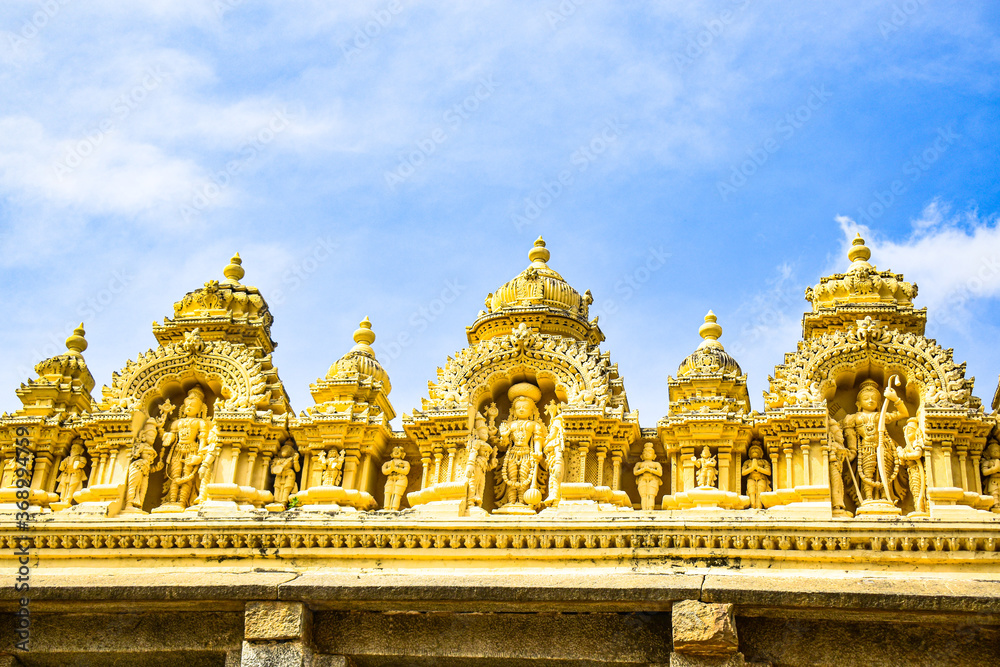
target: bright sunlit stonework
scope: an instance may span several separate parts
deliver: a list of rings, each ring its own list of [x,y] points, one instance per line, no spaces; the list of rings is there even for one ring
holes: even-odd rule
[[[38,573],[38,613],[59,614],[98,599],[109,614],[134,604],[193,639],[159,647],[145,665],[165,655],[212,664],[245,664],[307,664],[319,654],[381,665],[406,657],[479,659],[491,654],[490,637],[520,628],[510,612],[539,614],[524,647],[509,649],[511,659],[595,660],[603,664],[744,664],[733,618],[748,617],[749,647],[768,646],[767,621],[775,608],[793,609],[834,624],[866,623],[864,594],[889,613],[880,623],[936,623],[940,633],[969,616],[988,627],[1000,612],[1000,400],[987,412],[951,351],[924,336],[927,312],[914,306],[918,287],[870,263],[871,253],[859,236],[849,252],[847,269],[807,289],[802,341],[777,365],[759,412],[753,410],[745,373],[722,344],[723,328],[711,310],[697,331],[703,340],[667,381],[670,399],[655,427],[642,428],[590,307],[595,298],[574,288],[549,265],[550,251],[540,238],[528,252],[529,267],[493,292],[467,332],[468,345],[444,361],[420,406],[402,415],[402,431],[391,430],[390,378],[376,356],[373,324],[363,318],[349,350],[338,360],[315,358],[330,369],[310,387],[314,404],[295,414],[273,363],[272,317],[262,293],[246,284],[239,254],[214,278],[174,303],[174,316],[152,326],[158,345],[125,365],[95,398],[83,324],[66,340],[67,352],[37,364],[37,376],[15,390],[25,407],[0,419],[0,543],[7,563],[20,543],[30,541]],[[382,611],[497,612],[497,624],[432,643],[433,622],[408,619],[411,643],[384,639]],[[543,614],[552,611],[592,611],[599,631],[627,639],[625,647],[543,649],[539,637],[587,633],[582,623]],[[216,619],[195,631],[173,615],[186,604],[199,605]],[[55,630],[46,648],[53,660],[88,654]],[[664,614],[665,631],[654,618],[632,628],[617,615],[637,613]],[[330,628],[346,622],[369,628],[348,636]],[[692,633],[686,616],[718,632]],[[859,582],[875,576],[881,581],[870,592]],[[170,609],[151,602],[180,595]]]

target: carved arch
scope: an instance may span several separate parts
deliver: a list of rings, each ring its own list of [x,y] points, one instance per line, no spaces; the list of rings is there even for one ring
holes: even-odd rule
[[[204,342],[200,349],[186,349],[182,343],[161,346],[139,356],[136,361],[129,361],[119,374],[115,372],[111,388],[105,388],[103,406],[105,410],[140,408],[148,409],[153,399],[161,393],[164,385],[189,377],[220,385],[224,409],[266,408],[270,398],[261,364],[244,346],[223,341]]]
[[[524,370],[553,381],[558,395],[563,395],[570,404],[606,406],[614,397],[611,381],[611,366],[607,356],[585,342],[544,334],[535,334],[523,324],[510,335],[489,339],[456,353],[438,373],[438,381],[430,383],[430,404],[441,409],[453,409],[461,405],[475,404],[488,388]]]
[[[942,348],[936,341],[917,334],[886,328],[868,318],[851,329],[826,334],[800,343],[797,352],[786,355],[785,364],[777,367],[767,399],[768,407],[780,407],[784,405],[818,405],[835,390],[835,379],[841,375],[854,372],[863,366],[874,365],[883,369],[887,374],[896,373],[915,383],[921,393],[923,404],[945,407],[977,408],[979,401],[971,395],[974,378],[965,379],[965,364],[955,364],[952,350]]]

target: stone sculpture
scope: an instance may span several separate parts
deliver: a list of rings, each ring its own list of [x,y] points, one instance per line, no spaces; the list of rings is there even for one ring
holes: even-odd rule
[[[273,486],[274,502],[282,506],[286,504],[290,496],[298,491],[296,478],[301,469],[299,461],[299,456],[292,444],[286,442],[281,448],[278,455],[272,460],[270,471],[274,477]]]
[[[398,446],[393,448],[391,459],[383,464],[382,471],[387,477],[384,492],[384,498],[383,509],[393,511],[398,511],[408,485],[408,475],[410,471],[410,463],[405,460],[405,450]],[[479,501],[481,505],[481,495]]]
[[[71,503],[75,493],[81,489],[87,478],[84,470],[88,462],[84,454],[84,448],[82,440],[77,439],[72,443],[70,454],[60,463],[59,468],[60,473],[57,479],[57,488],[59,492],[61,502],[67,505]]]
[[[715,488],[718,476],[717,458],[711,454],[710,450],[707,446],[703,448],[700,458],[691,457],[697,470],[697,483],[699,487],[708,488]]]
[[[748,459],[742,464],[742,476],[747,477],[746,484],[747,495],[750,501],[750,507],[754,509],[763,509],[761,494],[770,492],[771,463],[763,455],[763,449],[759,440],[754,440],[748,451]]]
[[[633,470],[640,498],[642,511],[651,511],[655,509],[657,494],[662,483],[663,468],[661,464],[655,461],[655,451],[652,442],[645,442],[643,448],[640,461],[634,466]]]
[[[501,483],[498,498],[502,498],[498,513],[534,513],[533,507],[541,500],[540,493],[534,486],[537,480],[537,472],[547,434],[547,430],[538,413],[537,402],[542,398],[539,388],[529,383],[518,383],[509,388],[508,397],[511,401],[510,416],[499,426],[499,451],[504,452],[501,468]]]
[[[558,504],[561,496],[561,487],[564,477],[565,464],[564,460],[565,438],[562,415],[558,403],[552,401],[544,408],[550,420],[543,450],[545,465],[548,475],[548,494],[544,501],[545,505],[550,507]]]

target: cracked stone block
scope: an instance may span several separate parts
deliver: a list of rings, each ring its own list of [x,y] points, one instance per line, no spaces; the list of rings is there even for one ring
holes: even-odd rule
[[[281,640],[300,639],[304,637],[308,631],[311,620],[310,610],[303,604],[298,602],[252,601],[246,604],[245,617],[245,639],[254,641],[265,640]]]
[[[690,600],[675,603],[672,608],[673,648],[678,654],[709,656],[726,656],[736,653],[738,649],[738,641],[732,604],[713,604]]]

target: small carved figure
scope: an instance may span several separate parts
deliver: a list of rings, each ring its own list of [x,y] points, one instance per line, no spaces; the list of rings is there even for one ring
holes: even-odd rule
[[[486,473],[496,468],[497,464],[497,449],[489,443],[490,430],[485,417],[481,413],[477,413],[475,419],[475,428],[469,436],[467,445],[468,457],[465,474],[467,482],[467,506],[481,507],[485,488]],[[493,405],[493,415],[496,409]],[[407,473],[410,468],[407,463]]]
[[[545,506],[554,506],[558,504],[561,497],[561,485],[563,481],[565,467],[564,458],[565,440],[563,420],[559,405],[553,400],[546,406],[545,410],[550,419],[547,438],[543,447],[543,452],[545,459],[545,465],[549,475],[548,484],[548,493],[544,502]]]
[[[145,499],[150,474],[163,469],[165,463],[161,461],[154,465],[153,461],[156,457],[154,443],[158,433],[159,422],[151,418],[146,421],[139,434],[136,442],[133,446],[126,481],[125,507],[124,512],[141,512]]]
[[[499,450],[505,452],[501,466],[500,502],[501,507],[509,505],[528,505],[526,497],[536,478],[538,465],[542,458],[542,446],[546,440],[547,430],[538,413],[537,402],[542,398],[539,388],[529,383],[518,383],[508,390],[511,406],[508,419],[499,426]],[[529,494],[528,501],[535,494]]]
[[[898,472],[899,462],[895,455],[896,451],[886,430],[886,426],[909,416],[907,408],[892,386],[887,387],[884,392],[885,402],[880,413],[879,409],[883,394],[874,380],[866,380],[861,384],[857,400],[858,412],[844,418],[843,429],[848,448],[857,454],[858,472],[861,479],[863,497],[860,502],[884,501],[895,502],[891,490],[891,485]],[[893,380],[899,385],[898,376],[893,376],[890,380],[890,386]],[[887,408],[890,403],[896,408],[890,412]]]
[[[633,471],[636,480],[642,511],[651,511],[655,509],[656,496],[662,483],[662,464],[655,461],[655,454],[653,443],[645,442],[641,456],[641,461],[634,466]]]
[[[926,515],[928,510],[926,492],[927,488],[924,464],[924,437],[916,418],[909,418],[903,429],[905,444],[904,448],[897,446],[896,453],[897,457],[905,466],[910,491],[913,498],[914,508],[913,515]]]
[[[755,509],[763,509],[762,494],[770,491],[770,477],[772,472],[771,463],[764,456],[760,440],[754,440],[748,451],[748,459],[743,463],[741,474],[747,478],[746,484],[747,494],[750,500],[750,506]]]
[[[218,426],[214,424],[208,434],[204,448],[199,450],[198,457],[200,459],[198,473],[199,492],[193,504],[201,504],[206,498],[208,485],[213,481],[215,464],[220,450]]]
[[[841,426],[837,421],[830,419],[828,425],[829,460],[830,476],[831,502],[834,516],[853,516],[846,508],[845,499],[844,472],[849,473],[855,488],[855,493],[860,501],[860,493],[851,463],[856,458],[857,452],[844,446],[844,432]]]
[[[699,487],[715,487],[718,476],[716,457],[712,456],[709,447],[704,447],[700,458],[692,457],[695,467],[699,469],[697,473],[697,482]]]
[[[301,469],[299,461],[299,456],[292,445],[286,442],[281,448],[277,456],[272,460],[270,471],[274,477],[273,487],[274,503],[286,504],[290,496],[298,491],[296,476]]]
[[[63,459],[59,467],[60,472],[57,479],[57,487],[60,497],[60,501],[67,504],[71,502],[75,493],[81,489],[87,477],[84,471],[88,461],[84,455],[84,448],[82,440],[76,439],[71,445],[70,455]]]
[[[392,452],[392,459],[383,464],[382,471],[387,477],[384,492],[384,509],[394,511],[399,510],[408,485],[408,475],[410,471],[410,463],[405,460],[405,451],[403,447],[395,446]]]
[[[990,495],[995,499],[991,509],[995,513],[1000,513],[1000,443],[997,439],[991,438],[981,460],[981,469],[984,479],[984,484],[983,486],[985,494]]]
[[[34,454],[29,452],[26,454],[16,454],[12,452],[12,457],[6,460],[3,467],[2,479],[0,479],[0,488],[11,488],[15,487],[17,478],[17,471],[22,468],[30,473],[33,472]]]
[[[321,472],[321,486],[339,486],[341,482],[344,462],[345,458],[344,451],[334,449],[329,452],[324,451],[320,451],[318,457],[318,468]]]

